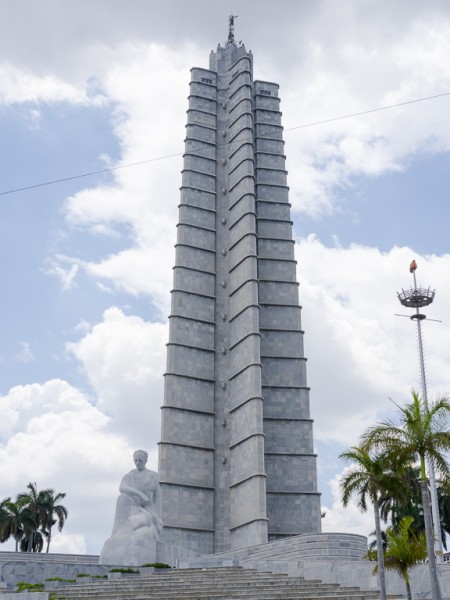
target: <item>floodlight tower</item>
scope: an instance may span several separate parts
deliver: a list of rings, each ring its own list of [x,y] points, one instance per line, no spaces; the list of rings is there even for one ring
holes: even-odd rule
[[[426,319],[426,315],[420,312],[419,309],[429,305],[433,302],[435,294],[435,290],[431,290],[430,287],[426,288],[417,287],[416,274],[417,264],[414,259],[410,265],[410,273],[413,275],[414,287],[407,290],[402,289],[397,295],[401,304],[407,308],[416,310],[409,318],[417,323],[417,332],[422,394],[425,405],[428,409],[427,386],[424,359],[424,355],[421,326],[421,321]],[[435,542],[435,550],[438,562],[442,562],[443,550],[440,526],[440,518],[433,461],[429,458],[428,463],[428,471],[430,482],[431,499],[433,519],[433,526]]]

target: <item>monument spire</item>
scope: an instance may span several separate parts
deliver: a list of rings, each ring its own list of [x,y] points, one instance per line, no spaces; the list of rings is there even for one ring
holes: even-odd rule
[[[191,76],[173,287],[159,461],[164,525],[162,541],[207,554],[245,547],[296,534],[320,532],[320,498],[316,482],[316,468],[303,342],[283,138],[277,83],[253,80],[253,58],[243,45],[234,45],[234,16],[230,16],[228,42],[210,55],[209,69],[192,68]]]
[[[239,16],[235,15],[230,15],[229,18],[229,30],[227,44],[234,44],[234,20]]]

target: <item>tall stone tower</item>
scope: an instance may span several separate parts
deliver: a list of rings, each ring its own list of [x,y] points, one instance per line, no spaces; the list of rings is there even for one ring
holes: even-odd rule
[[[159,449],[159,470],[163,500],[164,541],[208,554],[245,547],[292,535],[320,532],[320,499],[316,482],[316,457],[314,453],[297,281],[277,84],[253,80],[252,54],[242,45],[235,45],[231,17],[229,41],[210,55],[209,69],[192,68],[191,77],[171,311],[161,438]]]

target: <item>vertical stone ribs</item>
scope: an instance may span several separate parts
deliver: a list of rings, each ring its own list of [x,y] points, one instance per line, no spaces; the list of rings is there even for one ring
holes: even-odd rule
[[[230,66],[228,115],[229,131],[228,157],[229,253],[229,335],[230,355],[228,369],[229,389],[228,393],[230,465],[230,537],[231,549],[267,542],[266,489],[266,475],[264,469],[264,447],[259,318],[258,291],[256,213],[255,198],[255,180],[252,65],[251,57],[245,54]]]
[[[306,361],[304,357],[295,259],[286,178],[284,149],[277,84],[256,81],[254,102],[255,122],[258,258],[262,375],[262,390],[264,402],[265,466],[267,477],[267,515],[269,519],[269,540],[301,533],[317,533],[320,529],[320,499],[316,485],[316,456],[313,452],[312,422],[309,415],[309,390],[306,384]]]
[[[163,499],[164,540],[170,543],[208,553],[213,553],[214,513],[214,456],[215,298],[216,219],[215,206],[216,184],[216,122],[217,102],[216,74],[203,69],[192,69],[191,78],[187,127],[176,250],[165,385],[165,398],[162,414],[162,436],[159,451],[159,466]]]

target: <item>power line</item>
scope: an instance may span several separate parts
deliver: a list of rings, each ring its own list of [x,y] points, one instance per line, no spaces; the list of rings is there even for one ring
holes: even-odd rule
[[[37,188],[55,184],[88,177],[131,167],[175,157],[183,155],[180,153],[175,153],[177,154],[172,154],[136,162],[103,169],[84,173],[53,180],[43,182],[31,185],[0,192],[0,196]]]
[[[289,128],[284,131],[289,131],[324,124],[337,121],[368,114],[403,106],[421,102],[431,100],[450,95],[450,92],[445,92],[440,94],[407,101],[381,107],[366,110],[324,120],[311,123],[305,125],[301,125]]]
[[[148,159],[107,168],[43,182],[27,186],[12,189],[0,192],[0,196],[12,194],[24,191],[52,185],[78,179],[85,178],[141,165],[177,157],[182,156],[185,152],[181,152]],[[381,107],[374,108],[309,123],[291,127],[284,129],[284,132],[298,130],[347,119],[404,106],[448,96],[450,92],[445,92],[436,95],[415,99]],[[204,144],[200,146],[190,151],[198,151],[208,147],[210,145]],[[234,142],[227,142],[223,144],[217,144],[217,146],[224,146]]]

